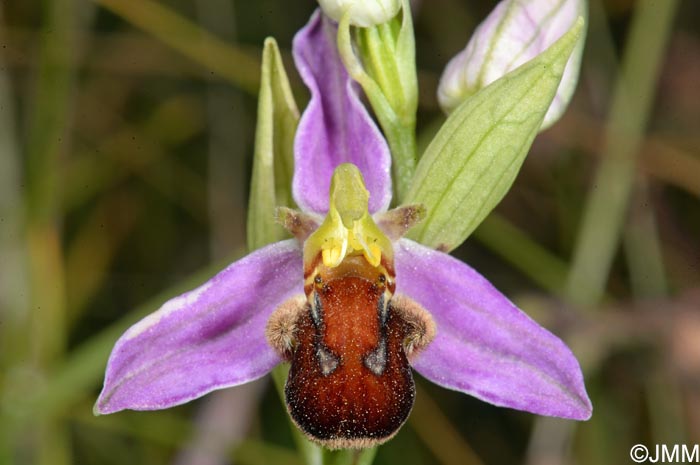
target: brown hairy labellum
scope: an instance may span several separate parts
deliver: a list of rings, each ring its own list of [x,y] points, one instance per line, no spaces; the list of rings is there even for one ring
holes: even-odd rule
[[[326,267],[318,260],[313,268],[305,273],[305,300],[293,299],[280,306],[268,323],[268,341],[291,365],[285,391],[287,407],[294,422],[310,439],[331,449],[372,447],[384,442],[392,437],[409,416],[415,397],[415,388],[408,357],[429,343],[435,333],[434,324],[429,314],[413,301],[401,296],[392,299],[395,287],[393,266],[383,261],[379,267],[372,267],[361,255],[349,257],[336,267]]]

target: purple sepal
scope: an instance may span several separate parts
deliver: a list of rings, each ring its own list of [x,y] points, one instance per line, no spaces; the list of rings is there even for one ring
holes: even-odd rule
[[[125,409],[140,410],[161,409],[184,403],[214,390],[248,382],[267,374],[281,360],[265,340],[265,325],[270,315],[278,305],[295,294],[303,294],[303,268],[301,251],[296,240],[288,240],[267,246],[232,264],[200,287],[168,301],[159,310],[132,326],[116,343],[107,366],[104,386],[95,406],[95,413],[107,414]]]
[[[390,203],[392,194],[390,172],[391,156],[387,143],[358,96],[358,85],[352,81],[341,61],[336,47],[337,26],[317,10],[312,16],[308,24],[296,34],[293,43],[293,54],[297,69],[311,93],[311,98],[299,122],[295,140],[295,171],[293,181],[293,192],[296,203],[304,210],[322,214],[328,212],[330,181],[334,168],[341,163],[354,163],[360,170],[370,194],[369,211],[373,213],[386,210]]]
[[[483,277],[464,263],[446,254],[425,247],[407,239],[402,239],[395,244],[395,257],[397,292],[414,299],[433,315],[437,328],[435,340],[413,361],[413,367],[422,375],[438,385],[467,393],[492,404],[552,416],[581,420],[590,419],[592,407],[586,392],[580,367],[570,349],[558,338],[535,322],[515,306]]]

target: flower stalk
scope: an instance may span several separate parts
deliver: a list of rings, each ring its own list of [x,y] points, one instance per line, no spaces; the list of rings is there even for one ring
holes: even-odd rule
[[[409,0],[402,0],[401,14],[390,21],[370,28],[358,28],[351,30],[350,18],[347,14],[340,20],[338,30],[338,47],[343,63],[354,80],[361,85],[373,109],[391,149],[395,196],[398,203],[402,203],[412,179],[417,161],[417,148],[415,130],[418,95],[417,77],[415,65],[415,42]],[[357,44],[358,57],[355,52],[354,43]]]

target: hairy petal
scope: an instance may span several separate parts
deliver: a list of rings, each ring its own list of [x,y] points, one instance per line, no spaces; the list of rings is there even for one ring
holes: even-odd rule
[[[337,26],[317,10],[312,16],[308,24],[298,32],[293,41],[293,53],[296,65],[303,80],[311,92],[311,99],[300,120],[295,141],[295,171],[293,181],[293,192],[295,200],[302,209],[317,213],[327,213],[329,206],[329,192],[331,176],[336,166],[342,163],[353,163],[359,168],[370,193],[369,208],[371,213],[386,210],[391,200],[390,155],[387,143],[358,96],[358,86],[349,76],[342,63],[336,47]]]
[[[464,263],[446,254],[425,247],[407,239],[401,239],[396,245],[395,256],[397,291],[415,300],[431,313],[437,325],[437,334],[434,340],[413,362],[414,368],[426,378],[444,387],[464,392],[495,405],[508,407],[544,415],[583,420],[590,417],[592,408],[586,392],[579,364],[569,348],[558,338],[540,326],[515,306],[483,277]]]
[[[232,264],[200,287],[168,301],[157,311],[137,323],[124,333],[115,346],[108,362],[103,390],[95,406],[95,412],[105,414],[125,409],[140,410],[161,409],[184,403],[216,389],[233,386],[254,380],[268,373],[280,360],[265,339],[265,325],[270,315],[277,306],[294,294],[303,294],[301,251],[296,240],[288,240],[267,246]]]

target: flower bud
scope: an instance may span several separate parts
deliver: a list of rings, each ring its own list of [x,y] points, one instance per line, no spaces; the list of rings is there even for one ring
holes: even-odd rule
[[[369,27],[387,22],[397,15],[401,4],[400,0],[319,0],[319,4],[326,15],[339,22],[347,10],[349,12],[351,25],[361,27]]]
[[[543,52],[572,27],[578,17],[586,15],[583,0],[502,0],[484,21],[477,28],[466,47],[449,62],[441,78],[438,90],[438,100],[443,110],[448,113],[474,93]],[[570,58],[559,86],[542,125],[542,129],[549,127],[560,118],[572,97],[578,78],[585,33],[580,38]]]

